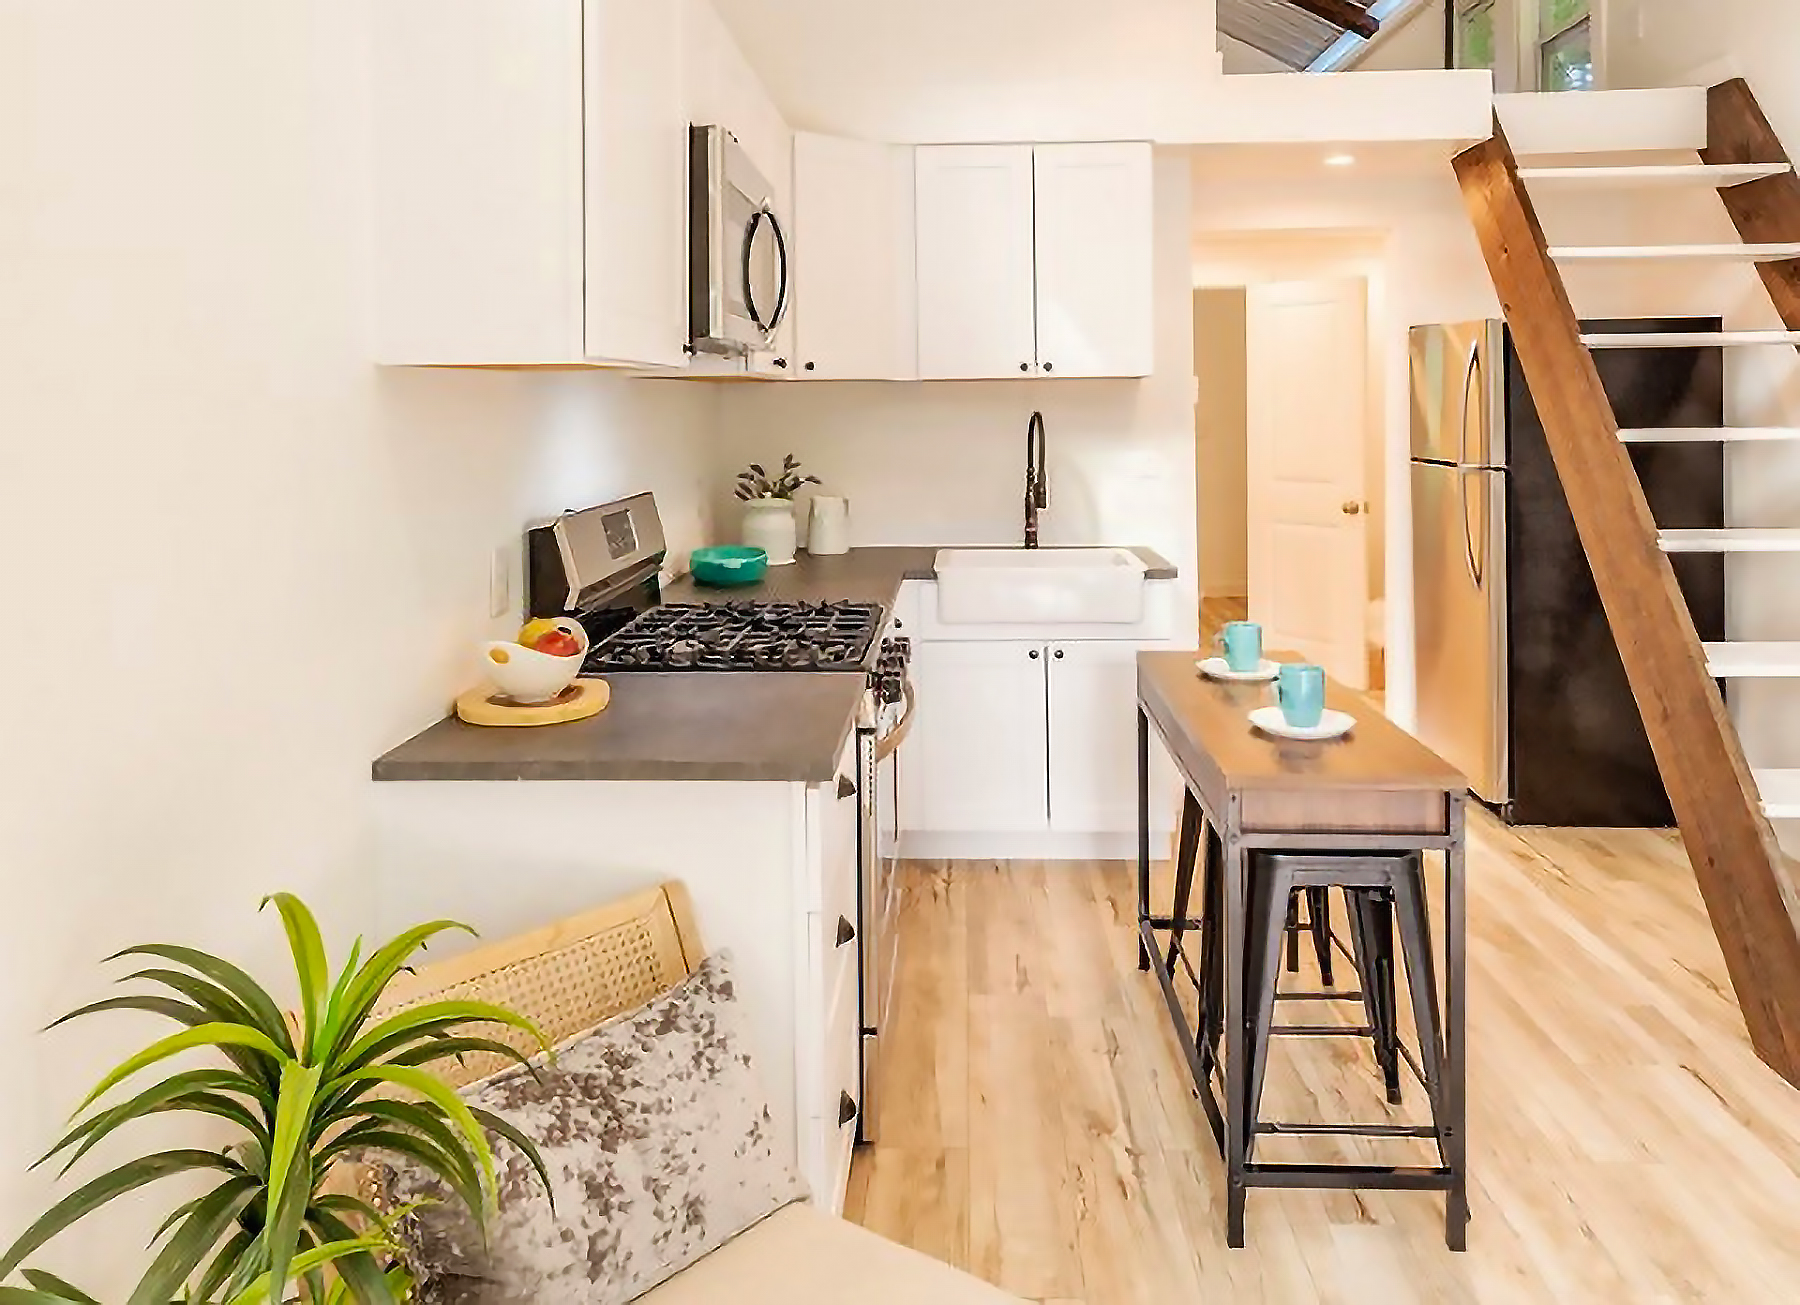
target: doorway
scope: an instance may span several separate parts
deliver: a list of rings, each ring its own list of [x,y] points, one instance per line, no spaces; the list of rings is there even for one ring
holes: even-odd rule
[[[1322,263],[1315,251],[1306,259],[1261,257],[1240,267],[1236,284],[1199,284],[1194,291],[1194,336],[1200,391],[1196,409],[1196,453],[1202,637],[1208,644],[1225,621],[1248,618],[1263,624],[1268,644],[1316,660],[1346,685],[1378,691],[1385,687],[1385,467],[1380,333],[1373,326],[1380,294],[1374,280],[1344,256]]]

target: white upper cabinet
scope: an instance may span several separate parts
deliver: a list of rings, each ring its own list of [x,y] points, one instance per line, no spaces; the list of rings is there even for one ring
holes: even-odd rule
[[[922,379],[980,379],[1031,375],[1036,371],[1035,268],[1033,249],[1033,149],[1030,145],[921,147],[916,151],[917,205],[918,359]]]
[[[794,141],[794,218],[796,247],[795,377],[808,380],[906,380],[918,377],[914,248],[914,164],[912,148],[801,133]]]
[[[1153,153],[1147,143],[921,147],[917,152],[919,363],[923,379],[994,379],[1025,376],[1134,377],[1148,375],[1153,369]]]
[[[1152,151],[1148,143],[1040,145],[1035,148],[1037,307],[1037,362],[1045,375],[1078,377],[1138,377],[1153,371],[1153,272]]]

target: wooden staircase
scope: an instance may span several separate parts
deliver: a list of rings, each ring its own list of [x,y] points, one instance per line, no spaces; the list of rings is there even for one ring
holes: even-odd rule
[[[1590,351],[1603,348],[1800,346],[1800,178],[1746,83],[1736,79],[1711,90],[1709,102],[1710,145],[1695,165],[1521,169],[1498,121],[1492,138],[1459,156],[1454,165],[1580,533],[1753,1043],[1765,1063],[1800,1088],[1800,892],[1770,825],[1770,817],[1800,817],[1800,771],[1751,771],[1715,678],[1800,676],[1800,643],[1701,643],[1666,555],[1675,552],[1800,552],[1800,530],[1743,528],[1658,532],[1627,451],[1627,443],[1660,440],[1762,441],[1800,438],[1800,429],[1621,430]],[[1782,330],[1695,332],[1656,336],[1583,334],[1558,263],[1700,260],[1755,262],[1786,328]],[[1704,186],[1718,190],[1740,233],[1742,245],[1552,249],[1547,243],[1527,187]]]

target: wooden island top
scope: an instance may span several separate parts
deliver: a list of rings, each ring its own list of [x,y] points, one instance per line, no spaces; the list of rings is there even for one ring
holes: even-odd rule
[[[1272,702],[1269,685],[1213,681],[1198,673],[1194,651],[1140,653],[1138,699],[1186,780],[1212,811],[1223,813],[1233,797],[1241,803],[1242,829],[1299,832],[1448,833],[1446,796],[1465,796],[1468,782],[1460,772],[1390,720],[1362,695],[1327,678],[1327,707],[1354,715],[1357,727],[1345,738],[1321,742],[1286,740],[1263,734],[1248,722],[1249,711]],[[1299,660],[1292,654],[1270,652],[1271,660]]]

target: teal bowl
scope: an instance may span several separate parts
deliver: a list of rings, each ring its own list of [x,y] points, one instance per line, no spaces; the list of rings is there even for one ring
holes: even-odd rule
[[[768,569],[768,555],[765,549],[745,546],[715,546],[697,549],[691,554],[690,565],[694,580],[699,584],[716,587],[737,587],[755,584],[763,579]]]

